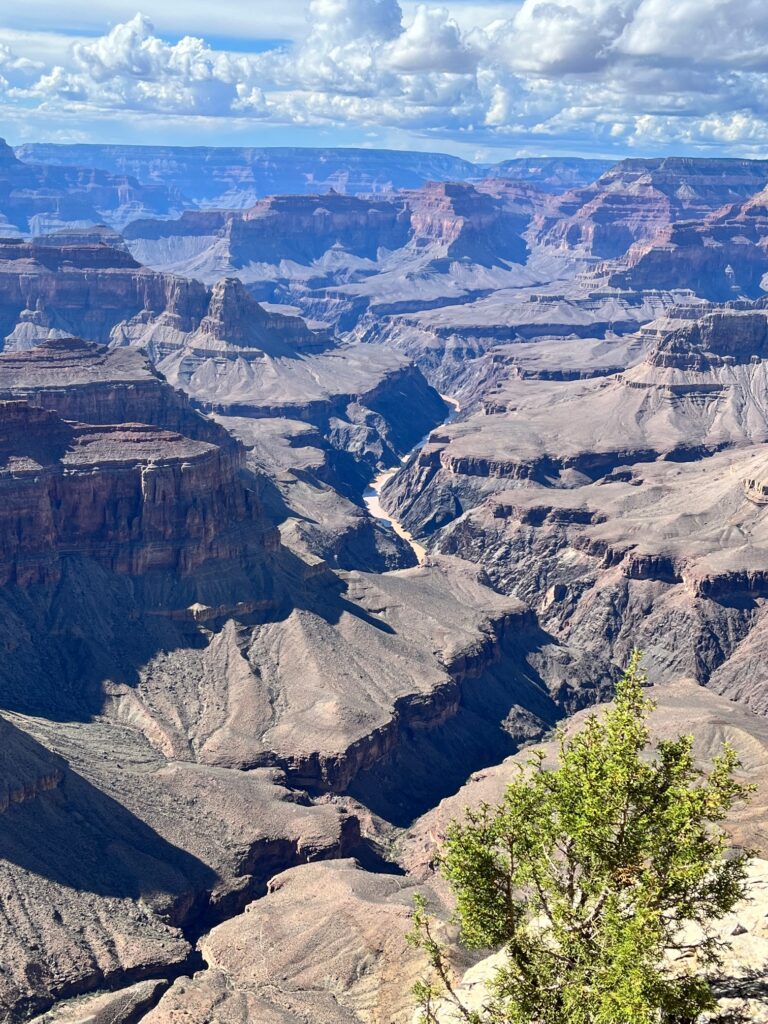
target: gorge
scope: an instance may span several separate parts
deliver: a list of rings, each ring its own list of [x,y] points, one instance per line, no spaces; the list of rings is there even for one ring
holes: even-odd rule
[[[498,795],[529,751],[606,699],[633,646],[642,646],[659,704],[654,727],[662,737],[691,727],[702,758],[732,739],[757,796],[729,825],[734,843],[766,853],[768,581],[768,291],[765,160],[515,160],[486,166],[440,155],[364,150],[179,149],[32,143],[0,150],[0,679],[0,1022],[183,1024],[409,1024],[419,954],[405,942],[415,892],[447,919],[450,900],[433,866],[449,818]],[[762,915],[748,914],[732,970],[765,971],[768,955]],[[766,899],[758,860],[756,900]]]

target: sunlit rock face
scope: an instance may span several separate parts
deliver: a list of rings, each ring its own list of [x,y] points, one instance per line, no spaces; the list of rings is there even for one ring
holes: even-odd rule
[[[702,218],[687,220],[662,227],[656,234],[631,246],[623,258],[596,268],[594,278],[605,286],[640,290],[660,287],[686,289],[706,299],[719,302],[741,297],[757,297],[766,293],[763,284],[768,268],[766,249],[768,242],[768,193],[763,189],[743,201],[729,202],[720,209]]]
[[[404,944],[413,892],[422,890],[438,914],[451,914],[433,864],[445,823],[467,803],[499,799],[505,780],[556,722],[604,699],[632,647],[640,644],[662,700],[655,729],[665,736],[693,728],[703,757],[731,738],[761,787],[765,765],[768,440],[768,313],[760,292],[766,164],[744,161],[628,161],[611,170],[588,161],[511,161],[490,169],[421,154],[27,147],[25,162],[92,153],[100,175],[131,174],[179,193],[178,209],[144,211],[122,230],[73,221],[45,234],[0,243],[0,765],[0,1018],[22,1022],[54,1005],[52,1024],[92,1017],[157,1022],[264,1019],[272,1024],[410,1022],[418,956]],[[735,843],[765,844],[763,791],[732,823]],[[386,475],[377,510],[365,489]]]
[[[678,221],[699,220],[724,206],[745,200],[764,187],[768,176],[768,162],[707,159],[662,158],[653,160],[624,160],[608,170],[592,184],[563,194],[537,219],[533,229],[533,237],[539,243],[571,250],[579,250],[599,258],[619,257],[634,243],[651,239],[661,230]]]

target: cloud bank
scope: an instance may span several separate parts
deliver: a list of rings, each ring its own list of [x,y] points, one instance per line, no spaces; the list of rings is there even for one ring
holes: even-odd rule
[[[164,39],[149,17],[139,14],[98,37],[78,40],[63,48],[60,62],[33,60],[20,43],[6,44],[0,28],[0,103],[7,118],[33,125],[63,118],[68,125],[157,117],[169,126],[196,118],[218,119],[228,124],[285,126],[297,130],[342,129],[366,139],[370,133],[397,132],[438,143],[535,150],[573,149],[606,153],[680,151],[764,155],[768,146],[768,7],[763,0],[534,0],[473,11],[467,0],[460,0],[461,9],[420,5],[403,12],[397,0],[308,0],[305,29],[290,43],[253,54],[217,48],[200,38]]]

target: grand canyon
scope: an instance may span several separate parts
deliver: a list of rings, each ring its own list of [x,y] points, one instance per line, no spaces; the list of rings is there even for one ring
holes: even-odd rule
[[[753,850],[751,902],[722,923],[731,944],[723,1006],[768,1021],[764,991],[737,984],[768,966],[768,405],[768,159],[678,156],[622,159],[528,157],[483,163],[438,154],[367,148],[228,147],[0,142],[0,854],[0,1022],[118,1024],[410,1024],[421,956],[405,941],[416,892],[447,922],[451,898],[434,865],[445,824],[467,807],[498,799],[529,749],[607,700],[634,647],[642,649],[658,706],[653,721],[658,736],[690,731],[702,758],[730,739],[757,793],[728,825],[735,844]],[[468,992],[487,976],[486,960],[466,956]]]

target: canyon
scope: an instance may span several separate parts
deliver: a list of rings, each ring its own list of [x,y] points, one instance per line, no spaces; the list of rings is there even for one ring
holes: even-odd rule
[[[733,842],[768,856],[765,819],[768,616],[768,292],[764,292],[766,160],[515,160],[487,166],[438,155],[366,150],[268,150],[30,144],[0,156],[0,380],[0,884],[0,1021],[315,1024],[407,1024],[414,1014],[409,989],[424,965],[405,939],[415,892],[447,921],[451,900],[433,867],[441,834],[463,807],[498,798],[532,743],[545,745],[558,722],[574,728],[605,699],[634,646],[641,646],[659,705],[653,724],[658,737],[692,729],[701,758],[731,738],[758,794],[728,825]],[[741,914],[749,940],[734,944],[733,972],[765,969],[768,953],[759,916]],[[487,968],[467,955],[454,965],[470,989]],[[764,906],[764,862],[756,861],[753,889]]]

